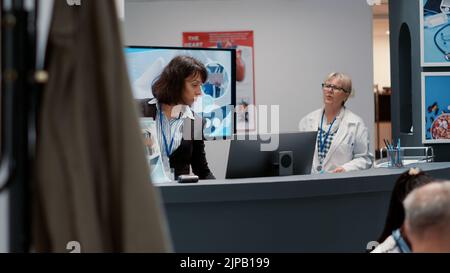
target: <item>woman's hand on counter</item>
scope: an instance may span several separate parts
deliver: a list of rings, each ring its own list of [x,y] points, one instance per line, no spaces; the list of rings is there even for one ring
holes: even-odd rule
[[[331,172],[336,173],[340,173],[345,172],[345,169],[342,167],[338,167]]]

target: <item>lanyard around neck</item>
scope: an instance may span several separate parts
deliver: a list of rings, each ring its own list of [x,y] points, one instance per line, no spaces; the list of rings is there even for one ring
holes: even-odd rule
[[[167,157],[169,158],[170,156],[174,141],[175,133],[171,138],[170,145],[167,144],[167,139],[165,135],[163,126],[162,122],[163,114],[162,110],[160,110],[160,125],[161,131],[163,138],[164,146]],[[169,128],[170,130],[170,125]]]
[[[411,253],[411,249],[410,248],[404,239],[401,234],[400,229],[395,229],[392,234],[395,241],[397,245],[402,253]]]
[[[322,114],[320,129],[319,140],[320,148],[320,152],[323,153],[324,147],[327,139],[330,133],[332,127],[336,119],[336,117],[335,117],[330,125],[326,134],[325,135],[323,141],[322,139],[323,129],[323,125],[324,111]]]

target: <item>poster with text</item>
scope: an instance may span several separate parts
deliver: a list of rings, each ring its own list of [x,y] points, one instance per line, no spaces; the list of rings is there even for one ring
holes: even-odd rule
[[[422,72],[422,121],[423,119],[422,135],[423,143],[450,143],[450,72]]]
[[[255,130],[255,97],[254,74],[254,56],[253,31],[232,31],[228,32],[183,32],[183,47],[224,48],[232,48],[236,49],[236,124],[236,131],[251,131]]]
[[[421,58],[421,65],[425,67],[432,66],[450,66],[450,0],[420,0],[420,36]],[[402,27],[401,33],[405,32],[406,34],[406,28],[404,32]]]

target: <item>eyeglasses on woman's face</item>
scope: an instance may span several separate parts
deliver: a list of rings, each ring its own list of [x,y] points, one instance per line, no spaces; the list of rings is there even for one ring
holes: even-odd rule
[[[340,91],[346,93],[348,93],[344,88],[340,87],[337,86],[332,84],[322,83],[322,88],[324,91],[327,90],[335,92]]]

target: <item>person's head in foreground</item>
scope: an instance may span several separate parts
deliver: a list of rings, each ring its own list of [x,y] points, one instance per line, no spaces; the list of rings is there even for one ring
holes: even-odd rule
[[[403,203],[405,211],[405,232],[410,242],[411,246],[413,252],[450,252],[450,181],[434,182],[418,188],[412,191],[406,198]]]

